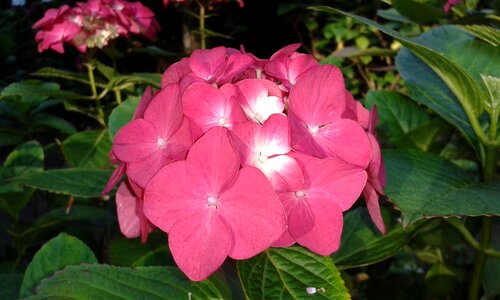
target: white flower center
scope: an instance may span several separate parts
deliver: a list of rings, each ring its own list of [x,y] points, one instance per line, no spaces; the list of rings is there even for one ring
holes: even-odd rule
[[[267,160],[268,158],[269,157],[263,154],[260,154],[259,159],[259,160],[261,163],[265,163]]]
[[[157,146],[160,148],[165,148],[167,144],[167,141],[162,138],[158,138],[157,142]]]
[[[307,195],[304,190],[300,190],[295,192],[295,197],[298,198],[303,198],[307,196]]]
[[[224,117],[220,117],[217,122],[218,122],[218,125],[221,126],[227,126],[228,124],[228,122],[226,118]]]
[[[319,131],[319,126],[311,126],[309,127],[308,128],[310,133],[313,135],[317,134]]]
[[[217,207],[218,201],[217,197],[212,196],[208,196],[210,197],[207,197],[207,203],[209,207]]]

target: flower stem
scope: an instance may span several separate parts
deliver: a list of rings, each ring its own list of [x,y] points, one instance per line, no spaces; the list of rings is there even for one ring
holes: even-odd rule
[[[122,102],[122,99],[120,90],[116,89],[114,91],[116,101],[119,106]]]
[[[101,101],[101,97],[98,97],[97,92],[94,75],[94,67],[91,63],[87,63],[83,65],[85,65],[87,69],[88,76],[92,95],[91,97],[96,100],[97,112],[97,119],[100,124],[104,126],[105,126],[105,116],[103,107]]]
[[[202,49],[206,49],[206,40],[205,23],[206,15],[205,6],[203,2],[198,0],[197,2],[199,9],[199,22],[200,42],[200,48]]]

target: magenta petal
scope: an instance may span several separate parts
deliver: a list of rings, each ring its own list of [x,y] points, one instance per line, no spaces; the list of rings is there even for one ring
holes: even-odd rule
[[[116,135],[113,142],[113,148],[112,150],[118,159],[124,162],[133,162],[142,160],[151,154],[159,148],[157,143],[158,137],[155,126],[149,121],[142,119],[138,119],[129,123],[120,129]]]
[[[136,197],[131,192],[127,186],[125,182],[119,186],[117,191],[116,198],[117,213],[120,229],[123,235],[124,235],[128,238],[137,238],[140,234],[140,221],[139,217],[136,212]]]
[[[223,74],[217,79],[218,83],[224,83],[232,81],[234,78],[243,72],[253,63],[253,59],[250,55],[246,54],[237,53],[231,55],[227,58],[226,67]]]
[[[306,198],[297,198],[296,196],[292,196],[292,199],[288,200],[284,204],[288,213],[288,226],[290,234],[297,240],[309,232],[313,228],[316,221],[314,215],[309,206],[309,204]]]
[[[151,91],[151,87],[148,86],[140,100],[140,101],[134,113],[133,118],[134,120],[139,118],[143,118],[145,110],[146,110],[153,97],[152,96]]]
[[[372,159],[369,164],[367,171],[368,171],[369,179],[375,189],[381,194],[383,194],[383,186],[380,180],[379,175],[381,171],[382,159],[380,147],[374,135],[369,132],[367,134],[371,144],[372,154]]]
[[[325,152],[315,140],[313,136],[305,124],[292,114],[290,113],[288,118],[289,120],[291,136],[291,147],[296,151],[312,156],[319,158],[323,158],[327,156]]]
[[[268,80],[262,79],[246,79],[238,82],[237,86],[240,92],[237,98],[247,116],[254,121],[261,123],[265,121],[271,114],[283,112],[285,106],[282,97],[281,92],[276,84]]]
[[[363,195],[365,199],[370,216],[373,221],[378,229],[382,234],[386,234],[386,229],[381,213],[379,203],[379,196],[374,188],[368,183],[363,191]]]
[[[320,131],[314,136],[314,140],[318,143],[328,156],[341,158],[347,162],[366,168],[368,165],[372,157],[371,145],[366,133],[363,129],[357,122],[347,119],[340,119],[318,129]]]
[[[142,188],[145,188],[150,179],[163,167],[173,161],[165,155],[164,150],[159,149],[151,154],[146,158],[140,161],[135,162],[127,163],[127,167],[126,172],[129,178]]]
[[[189,174],[196,175],[197,184],[199,189],[203,190],[213,196],[217,196],[222,192],[232,183],[240,165],[240,161],[231,144],[228,134],[228,130],[223,127],[216,127],[210,130],[193,145],[187,157],[187,165]]]
[[[288,66],[288,79],[293,86],[299,77],[304,73],[310,69],[319,66],[318,61],[311,55],[301,54],[296,55],[298,56],[293,57]]]
[[[291,54],[297,50],[302,45],[299,43],[296,43],[285,46],[276,52],[271,56],[270,60],[273,60],[281,56],[287,56]]]
[[[274,242],[271,246],[274,247],[284,247],[282,248],[288,247],[296,243],[295,239],[291,236],[287,228],[287,230],[285,230],[279,239]]]
[[[144,118],[155,125],[158,135],[163,138],[168,138],[180,127],[183,120],[182,101],[181,103],[179,86],[176,83],[165,87],[154,96],[144,114]]]
[[[144,196],[144,215],[156,226],[168,233],[174,224],[179,220],[199,212],[207,208],[206,199],[206,194],[198,189],[190,174],[187,173],[186,161],[180,161],[168,165],[161,170],[151,179],[146,188]]]
[[[262,146],[262,154],[269,156],[282,154],[286,154],[291,150],[290,145],[290,131],[288,122],[288,118],[283,114],[273,114],[263,123],[260,133],[260,142]]]
[[[186,75],[191,72],[191,70],[189,64],[189,58],[184,58],[179,61],[169,66],[162,76],[161,81],[161,87],[165,87],[169,84],[176,83],[180,83],[180,80]]]
[[[105,195],[109,193],[116,185],[121,179],[125,173],[125,163],[120,163],[117,167],[113,172],[101,194],[101,195]]]
[[[231,246],[231,236],[230,231],[224,220],[220,217],[215,209],[209,209],[209,211],[204,211],[182,219],[174,224],[169,234],[169,247],[175,261],[180,269],[193,281],[200,281],[206,279],[222,265],[227,256]]]
[[[258,147],[257,142],[261,128],[259,124],[249,121],[237,124],[233,128],[230,133],[232,143],[236,152],[238,155],[243,166],[244,165],[253,166],[256,160],[258,160],[260,155],[260,150]]]
[[[343,211],[348,210],[359,197],[367,181],[367,174],[363,168],[347,163],[341,159],[331,158],[329,159],[319,159],[313,160],[307,163],[304,168],[304,173],[305,181],[304,186],[309,196],[315,198],[319,198],[330,199],[336,202]]]
[[[335,203],[325,199],[308,199],[309,206],[315,218],[314,227],[306,234],[296,239],[299,244],[320,255],[327,256],[338,250],[341,240],[341,236],[343,225],[343,218],[342,211]]]
[[[259,167],[269,179],[274,191],[279,192],[296,191],[303,187],[304,183],[303,173],[299,165],[292,157],[285,155],[279,155],[268,159]]]
[[[337,67],[330,65],[324,65],[311,69],[302,75],[290,92],[289,101],[289,111],[306,124],[317,126],[325,125],[339,118],[344,111],[346,106],[345,87],[343,77],[340,71]]]
[[[211,49],[199,49],[192,52],[190,59],[189,64],[192,71],[199,77],[207,81],[209,81],[220,76],[224,70],[225,65],[226,53],[226,48],[221,46]]]
[[[229,226],[233,235],[233,246],[228,255],[235,259],[247,259],[263,251],[279,238],[286,228],[286,219],[284,211],[278,197],[273,191],[266,177],[257,169],[253,167],[242,167],[234,184],[220,196],[220,203],[218,210],[223,218]]]

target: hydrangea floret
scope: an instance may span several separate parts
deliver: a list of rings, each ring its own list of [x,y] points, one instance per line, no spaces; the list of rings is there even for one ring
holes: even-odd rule
[[[297,243],[320,255],[329,255],[339,249],[343,224],[343,213],[352,207],[360,196],[364,196],[370,214],[378,229],[384,233],[385,227],[380,211],[379,196],[384,193],[385,173],[380,148],[375,132],[377,120],[376,107],[368,111],[347,92],[341,71],[333,65],[321,65],[310,55],[298,53],[299,44],[292,44],[278,51],[269,59],[260,59],[243,50],[221,47],[193,51],[191,56],[171,65],[162,76],[162,88],[153,94],[147,89],[131,122],[124,126],[115,137],[110,157],[118,166],[103,193],[109,192],[126,173],[126,178],[119,188],[116,196],[119,224],[124,235],[130,238],[141,236],[146,242],[148,233],[155,228],[168,234],[169,247],[178,266],[192,280],[204,280],[219,268],[227,257],[239,260],[250,258],[270,247],[287,247]]]

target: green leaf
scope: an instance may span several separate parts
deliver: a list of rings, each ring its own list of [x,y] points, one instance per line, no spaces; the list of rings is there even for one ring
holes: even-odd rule
[[[26,136],[26,132],[20,131],[10,128],[0,128],[0,147],[10,146],[19,144],[23,141],[25,136]]]
[[[367,57],[378,56],[395,56],[397,52],[395,50],[375,47],[368,48],[364,50],[351,46],[347,46],[331,54],[331,56],[342,58],[353,58],[362,57],[369,56]]]
[[[382,91],[369,91],[365,99],[365,103],[367,108],[371,109],[373,105],[376,105],[379,118],[379,127],[386,130],[390,141],[395,144],[403,138],[407,133],[423,124],[430,119],[423,109],[414,103],[408,98],[401,94],[396,92]]]
[[[109,159],[108,155],[111,149],[111,142],[107,130],[94,131],[89,131],[76,133],[65,140],[62,145],[63,154],[70,165],[76,167],[90,169],[109,168]]]
[[[59,85],[54,83],[45,83],[29,81],[25,81],[11,84],[2,90],[2,92],[0,95],[0,99],[5,97],[14,96],[20,96],[24,98],[36,98],[38,99],[42,97],[46,99],[48,97],[68,99],[78,99],[83,97],[78,94],[69,91],[65,91],[59,90]],[[39,100],[35,102],[41,102]]]
[[[500,112],[500,78],[498,77],[487,76],[481,75],[483,81],[487,88],[489,95],[485,103],[485,108],[489,113],[492,119],[497,119]]]
[[[44,156],[44,152],[42,147],[38,141],[34,140],[25,143],[21,145],[9,154],[5,161],[4,166],[13,168],[15,175],[19,175],[35,173],[43,171]]]
[[[330,258],[317,255],[304,248],[297,246],[293,246],[288,248],[271,248],[256,256],[248,260],[238,261],[238,271],[247,299],[309,299],[313,297],[316,299],[350,299],[350,297],[339,272]],[[312,296],[307,291],[307,287],[316,288],[318,291]]]
[[[494,299],[493,297],[500,294],[500,259],[489,256],[487,258],[483,275],[483,285],[485,292],[484,299]],[[492,228],[493,232],[492,235],[491,247],[494,249],[500,249],[500,224],[497,222],[493,224]]]
[[[200,282],[190,281],[177,267],[145,267],[129,268],[95,264],[91,265],[69,266],[52,277],[46,279],[38,286],[36,295],[28,299],[105,299],[224,299],[228,299],[227,291],[221,291],[211,279]]]
[[[104,64],[103,64],[96,60],[95,59],[92,63],[103,76],[109,81],[110,81],[115,77],[118,75],[113,68],[110,67]]]
[[[401,149],[417,149],[425,152],[429,151],[434,144],[438,137],[450,130],[450,125],[440,118],[436,118],[420,125],[407,133],[401,139],[397,141],[396,145]]]
[[[58,78],[70,80],[79,82],[87,84],[90,84],[86,75],[79,73],[62,70],[48,67],[46,68],[42,68],[30,74],[34,76],[45,77]]]
[[[496,181],[488,183],[478,183],[465,172],[457,166],[437,155],[415,151],[403,151],[387,150],[383,155],[387,173],[387,184],[385,190],[386,194],[402,212],[404,226],[424,217],[455,216],[500,215],[500,182]]]
[[[0,274],[0,299],[9,300],[19,299],[19,291],[23,278],[23,274],[17,273],[7,273],[5,274]]]
[[[50,114],[40,113],[33,116],[32,121],[35,126],[44,126],[52,128],[57,130],[65,134],[74,134],[77,130],[74,125],[64,119]]]
[[[380,10],[382,9],[377,10],[377,15],[385,19],[390,21],[394,21],[404,23],[416,24],[414,22],[403,16],[396,10],[393,8],[389,8],[391,9]]]
[[[123,102],[113,110],[109,117],[108,126],[109,130],[109,134],[113,137],[115,136],[119,129],[132,120],[133,115],[135,110],[139,103],[140,99],[139,97],[130,97],[125,101]]]
[[[394,255],[405,245],[406,245],[413,236],[420,225],[404,229],[400,226],[393,229],[385,235],[381,235],[371,225],[371,221],[364,210],[357,209],[348,213],[344,216],[344,225],[340,249],[332,255],[333,262],[339,267],[343,269],[363,266],[372,264],[386,259]]]
[[[172,264],[173,260],[168,249],[168,243],[165,234],[157,232],[158,233],[153,232],[148,237],[148,242],[143,244],[140,240],[140,238],[134,239],[129,239],[121,237],[113,239],[110,244],[109,253],[110,261],[113,265],[124,266],[151,266],[155,265],[158,266]]]
[[[43,279],[53,275],[55,272],[60,270],[69,265],[75,265],[85,263],[96,263],[97,261],[92,251],[81,241],[62,232],[61,234],[49,241],[36,253],[25,272],[21,288],[20,297],[26,297],[34,294],[36,288]]]
[[[414,0],[391,0],[393,7],[402,15],[406,17],[411,20],[420,24],[424,24],[436,22],[444,18],[446,15],[440,6],[439,8],[433,6],[425,3]]]
[[[500,44],[500,30],[497,29],[489,26],[477,25],[468,25],[466,26],[462,26],[461,28],[466,31],[480,39],[490,44],[495,47],[499,46]]]
[[[45,190],[50,192],[64,194],[78,197],[87,198],[99,197],[107,182],[113,170],[93,170],[74,168],[69,168],[67,169],[62,169],[50,170],[38,173],[20,176],[13,179],[15,183],[23,184],[38,189]]]

